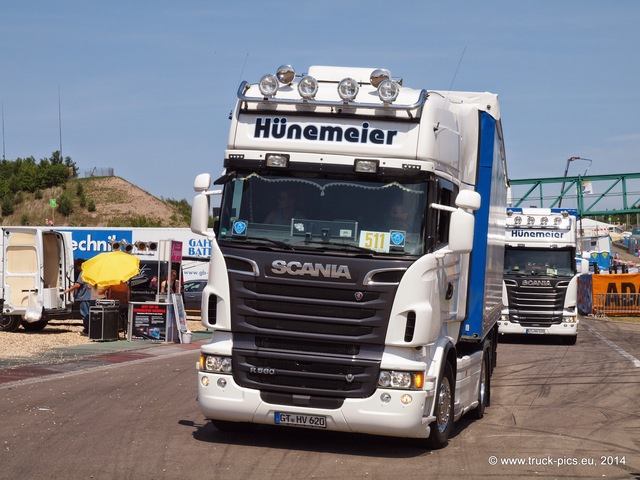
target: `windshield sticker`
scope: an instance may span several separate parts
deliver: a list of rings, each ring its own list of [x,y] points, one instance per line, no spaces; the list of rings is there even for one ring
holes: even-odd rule
[[[233,222],[232,229],[232,234],[235,236],[246,236],[248,224],[249,223],[243,220],[237,220]]]
[[[388,253],[390,249],[390,238],[391,236],[389,232],[373,231],[363,231],[360,232],[359,243],[360,247],[383,253]]]

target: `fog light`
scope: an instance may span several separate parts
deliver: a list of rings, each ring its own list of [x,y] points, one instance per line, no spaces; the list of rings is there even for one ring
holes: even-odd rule
[[[377,173],[379,165],[379,160],[355,159],[354,166],[354,171],[358,173]]]
[[[352,78],[346,78],[341,80],[338,86],[338,93],[340,97],[343,101],[348,102],[354,100],[358,94],[359,88],[357,81]]]
[[[226,379],[223,378],[219,378],[217,381],[217,386],[221,388],[225,388],[227,384],[227,383]]]
[[[381,394],[380,399],[382,402],[383,403],[389,403],[391,400],[391,396],[390,394],[385,392]]]
[[[259,83],[259,89],[261,93],[264,97],[273,97],[278,89],[279,83],[278,79],[275,75],[271,74],[265,74],[261,79]]]
[[[318,84],[317,80],[313,77],[309,76],[304,76],[300,81],[297,88],[300,95],[303,99],[309,100],[314,98],[318,90]]]
[[[202,386],[207,387],[209,385],[210,381],[208,376],[202,376],[201,378],[201,382]]]
[[[281,65],[277,70],[276,76],[279,82],[284,85],[288,85],[292,82],[295,77],[295,69],[290,65]]]
[[[411,395],[409,394],[403,394],[400,399],[401,403],[405,405],[409,405],[412,401],[413,400]]]
[[[399,93],[400,87],[395,81],[391,80],[384,80],[378,87],[377,91],[380,99],[383,103],[388,104],[394,102],[397,98]]]
[[[279,168],[284,168],[288,167],[290,155],[289,154],[271,153],[267,153],[266,156],[266,165],[270,167]]]

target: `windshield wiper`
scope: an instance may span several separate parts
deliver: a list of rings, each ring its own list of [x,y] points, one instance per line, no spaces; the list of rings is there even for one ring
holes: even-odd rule
[[[275,240],[265,237],[253,237],[251,236],[241,237],[224,237],[225,240],[237,241],[241,241],[244,243],[248,241],[253,242],[259,241],[266,242],[286,250],[294,250],[294,247],[290,244],[281,241]]]
[[[374,250],[347,243],[324,241],[305,240],[304,242],[300,242],[295,245],[308,245],[312,244],[315,245],[330,246],[341,247],[346,250],[351,250],[363,253],[372,254],[379,253]]]

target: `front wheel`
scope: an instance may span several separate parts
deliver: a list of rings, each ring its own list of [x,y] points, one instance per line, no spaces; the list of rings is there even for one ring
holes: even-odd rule
[[[427,444],[433,449],[439,449],[445,447],[453,430],[454,418],[454,377],[452,368],[449,362],[446,362],[436,391],[435,406],[434,413],[436,418],[434,423],[432,424],[430,433]]]
[[[2,315],[0,318],[0,331],[13,332],[17,331],[20,325],[22,320],[21,316],[15,315]]]
[[[32,322],[22,321],[22,325],[25,330],[31,332],[39,332],[43,330],[46,326],[48,323],[48,319],[47,318],[34,322]]]

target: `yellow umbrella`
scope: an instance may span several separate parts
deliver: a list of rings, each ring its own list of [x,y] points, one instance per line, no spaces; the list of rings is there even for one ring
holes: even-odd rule
[[[117,285],[128,280],[139,273],[139,258],[133,255],[120,251],[114,251],[100,254],[84,262],[82,266],[82,278],[84,282],[101,287],[105,287]]]

